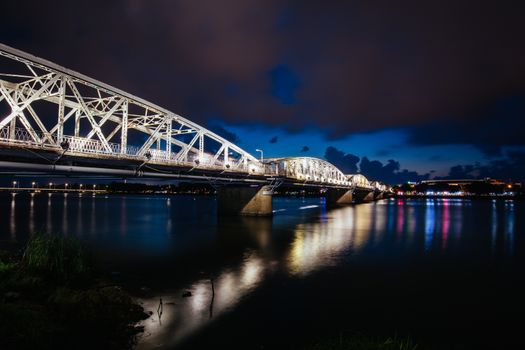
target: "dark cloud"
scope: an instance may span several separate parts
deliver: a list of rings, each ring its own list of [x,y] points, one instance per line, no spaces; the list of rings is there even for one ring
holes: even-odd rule
[[[444,177],[436,177],[439,179],[470,179],[475,178],[479,179],[486,178],[492,178],[507,181],[525,181],[525,152],[516,150],[512,151],[509,151],[504,158],[489,161],[487,164],[480,164],[480,163],[464,165],[458,165],[451,167],[448,175]]]
[[[274,144],[278,142],[278,138],[277,136],[273,136],[268,142],[272,144]]]
[[[409,171],[405,169],[401,170],[400,163],[394,160],[390,160],[385,164],[377,160],[369,160],[366,156],[362,158],[349,153],[346,153],[330,145],[326,150],[324,158],[337,167],[346,174],[354,174],[359,172],[372,181],[381,181],[392,185],[397,184],[404,183],[408,181],[418,181],[430,178],[428,174],[420,174],[415,171]]]
[[[233,143],[237,144],[241,143],[241,139],[238,136],[238,135],[226,129],[223,126],[219,125],[213,124],[210,126],[210,130],[215,133],[227,140]]]
[[[472,179],[477,177],[478,176],[474,172],[477,168],[479,165],[475,167],[472,165],[457,165],[451,167],[448,176],[444,177],[436,177],[439,179]]]
[[[332,146],[330,146],[326,149],[324,157],[327,161],[331,163],[341,170],[344,174],[352,174],[357,173],[357,164],[361,158],[352,154],[343,152]]]
[[[303,146],[301,150],[299,151],[302,153],[307,152],[311,149],[307,146]]]
[[[328,7],[324,1],[237,0],[159,1],[132,0],[76,2],[61,0],[50,3],[43,1],[8,1],[2,4],[0,19],[0,41],[47,58],[150,100],[200,123],[204,123],[215,113],[229,123],[254,122],[298,128],[315,125],[338,137],[347,133],[418,124],[424,128],[435,123],[452,136],[443,139],[428,137],[433,142],[472,142],[494,154],[502,142],[504,127],[497,124],[497,115],[488,116],[487,121],[477,126],[487,102],[502,96],[521,96],[525,90],[525,52],[522,1],[453,1],[428,2],[411,0],[397,1],[334,1]],[[416,132],[411,142],[428,145]],[[493,141],[483,142],[491,131],[498,134]],[[507,123],[521,122],[508,114]],[[516,143],[514,131],[509,130],[511,143]],[[442,123],[443,116],[455,116]]]
[[[486,105],[483,109],[478,111],[469,119],[448,118],[430,123],[409,128],[409,142],[415,145],[460,144],[472,144],[489,157],[502,156],[502,146],[510,146],[525,145],[525,95],[520,97],[509,97],[500,99],[496,102]]]
[[[437,120],[446,114],[466,118],[469,112],[475,111],[490,97],[522,91],[524,86],[525,63],[513,54],[522,55],[525,50],[520,38],[525,30],[520,24],[522,11],[517,2],[494,3],[487,1],[478,2],[475,9],[469,1],[443,1],[438,3],[407,1],[399,2],[382,1],[378,2],[347,2],[320,9],[317,4],[303,7],[301,14],[307,13],[312,28],[306,41],[317,46],[322,54],[310,56],[303,52],[305,74],[310,80],[304,79],[306,88],[301,90],[306,100],[320,102],[323,109],[317,112],[329,115],[324,122],[341,126],[333,129],[335,137],[353,129],[366,130],[395,125],[408,125]],[[328,107],[320,101],[334,101]],[[316,88],[309,89],[309,81]],[[351,117],[353,123],[344,123]]]
[[[284,65],[279,65],[270,71],[271,83],[272,88],[271,88],[273,96],[277,98],[280,102],[286,105],[290,105],[296,103],[296,98],[295,93],[297,89],[300,85],[298,78],[294,72],[288,67]]]
[[[400,163],[394,160],[390,160],[385,164],[376,160],[370,160],[366,157],[363,157],[359,165],[360,172],[370,180],[378,180],[392,185],[405,183],[408,181],[421,181],[429,178],[429,174],[420,174],[415,171],[410,171],[406,169],[400,169]]]

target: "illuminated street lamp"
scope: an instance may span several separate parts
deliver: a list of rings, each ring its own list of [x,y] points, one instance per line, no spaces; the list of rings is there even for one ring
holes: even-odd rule
[[[263,150],[259,149],[256,149],[256,152],[260,152],[261,154],[260,159],[262,163],[263,161]]]
[[[13,181],[13,187],[14,189],[17,185],[17,181]]]
[[[32,188],[34,188],[36,184],[37,183],[33,181],[31,184],[32,186]]]
[[[68,183],[65,183],[65,189],[67,190],[68,187]]]

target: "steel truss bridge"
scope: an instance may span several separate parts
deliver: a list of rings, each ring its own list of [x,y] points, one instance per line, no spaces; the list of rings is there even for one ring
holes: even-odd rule
[[[386,191],[383,184],[370,182],[361,175],[345,175],[337,167],[322,159],[303,157],[277,158],[261,161],[231,142],[203,127],[179,115],[138,97],[96,80],[43,59],[5,45],[0,44],[0,173],[13,175],[30,174],[80,176],[92,175],[123,178],[138,177],[180,179],[218,183],[248,183],[275,186],[284,183],[295,186],[317,187],[347,189],[358,188],[371,191]]]

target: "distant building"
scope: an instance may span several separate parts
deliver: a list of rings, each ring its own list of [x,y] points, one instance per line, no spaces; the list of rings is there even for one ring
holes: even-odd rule
[[[521,183],[508,183],[495,179],[487,178],[485,179],[439,179],[424,180],[414,184],[408,183],[396,188],[396,193],[400,195],[421,196],[514,196],[523,194],[523,188]]]

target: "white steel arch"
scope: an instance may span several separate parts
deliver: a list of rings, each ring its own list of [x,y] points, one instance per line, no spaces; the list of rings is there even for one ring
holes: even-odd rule
[[[385,192],[387,191],[387,186],[381,182],[377,181],[372,181],[371,183],[371,187],[372,185],[376,191]]]
[[[16,49],[0,44],[0,58],[7,62],[9,72],[0,71],[0,111],[7,110],[6,114],[0,114],[0,144],[68,153],[68,155],[102,158],[135,160],[172,166],[182,166],[253,174],[264,174],[264,167],[259,160],[229,141],[203,127],[159,106],[94,79]]]
[[[349,180],[350,181],[351,181],[354,186],[357,187],[369,189],[373,189],[374,188],[370,183],[369,181],[364,175],[360,174],[349,174],[351,175],[346,175]]]
[[[267,173],[282,176],[300,181],[345,186],[351,186],[352,184],[342,172],[334,165],[322,159],[310,157],[285,157],[283,158],[273,158],[265,160],[265,165],[267,168]]]

